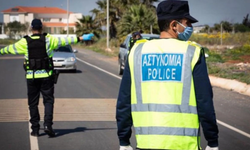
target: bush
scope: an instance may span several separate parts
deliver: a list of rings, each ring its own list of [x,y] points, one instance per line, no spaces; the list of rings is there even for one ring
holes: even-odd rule
[[[18,40],[10,39],[0,39],[0,44],[7,45],[13,44]]]
[[[236,34],[230,33],[223,33],[222,36],[222,44],[225,45],[240,45],[249,44],[250,42],[250,32],[245,32],[247,33],[234,33]],[[194,34],[192,35],[190,40],[193,41],[194,41],[202,45],[220,45],[221,43],[221,33],[217,32],[219,33],[213,33],[209,34],[205,33],[200,33]]]
[[[215,62],[224,63],[225,62],[220,54],[215,53],[217,52],[211,51],[206,52],[208,53],[209,57],[207,58],[207,62]]]

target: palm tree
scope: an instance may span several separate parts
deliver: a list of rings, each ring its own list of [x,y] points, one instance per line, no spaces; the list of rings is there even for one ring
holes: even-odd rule
[[[158,2],[160,0],[142,0],[143,2],[142,3],[149,7],[151,7],[155,8],[156,7],[152,4],[155,2]]]
[[[121,5],[119,0],[110,0],[109,6],[110,4],[109,11],[109,17],[110,27],[111,38],[114,37],[115,39],[117,30],[116,27],[116,22],[120,20],[122,9],[123,7]],[[106,12],[107,5],[107,1],[105,0],[99,0],[95,3],[98,5],[99,10],[97,9],[96,11],[95,9],[91,10],[92,13],[95,12],[95,17],[96,15],[95,21],[97,22],[102,26],[106,25],[106,21],[107,11]]]
[[[82,16],[81,20],[80,18],[78,23],[77,21],[76,24],[76,34],[79,35],[90,33],[92,33],[98,38],[100,38],[100,36],[102,32],[102,31],[99,25],[93,20],[92,16],[86,15],[88,16]]]
[[[135,31],[139,31],[141,30],[147,33],[151,32],[150,31],[150,26],[152,26],[155,28],[154,24],[158,24],[155,22],[157,21],[156,16],[154,9],[146,7],[148,6],[141,4],[139,5],[133,5],[126,11],[122,17],[121,21],[119,22],[118,29],[120,30],[118,30],[120,37],[126,36],[128,34]]]
[[[153,2],[157,2],[159,0],[109,0],[109,4],[110,8],[109,9],[109,14],[110,30],[111,36],[109,37],[116,37],[117,29],[117,25],[120,21],[127,10],[131,8],[131,6],[135,5],[140,6],[142,3],[145,4],[145,8],[149,9],[150,12],[154,10],[152,10],[153,4]],[[100,26],[102,26],[106,25],[106,20],[107,10],[106,12],[107,5],[107,1],[105,0],[98,0],[96,3],[98,7],[98,9],[94,9],[90,11],[95,15],[95,19],[94,20],[99,23]],[[147,9],[146,13],[148,11]],[[152,17],[150,16],[149,16],[150,18]],[[155,16],[154,14],[153,16]]]

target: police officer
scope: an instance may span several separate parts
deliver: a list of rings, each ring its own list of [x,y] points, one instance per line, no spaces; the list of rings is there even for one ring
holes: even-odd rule
[[[132,38],[130,40],[129,46],[129,50],[131,50],[136,41],[141,39],[142,37],[140,33],[141,32],[133,32],[132,34]]]
[[[25,55],[25,59],[24,66],[26,73],[27,84],[28,98],[28,103],[29,107],[31,128],[32,130],[31,135],[38,137],[39,133],[40,125],[39,126],[40,117],[38,109],[40,91],[43,96],[43,103],[45,107],[44,122],[44,132],[48,134],[50,137],[54,137],[55,133],[52,127],[53,123],[53,117],[54,97],[53,60],[52,61],[53,54],[53,50],[61,46],[76,43],[82,40],[82,37],[71,37],[63,38],[55,37],[49,34],[42,33],[43,26],[40,19],[33,19],[31,24],[31,28],[33,35],[29,36],[26,36],[14,44],[1,49],[0,52],[1,55],[6,54]]]
[[[120,144],[120,150],[134,150],[130,145],[131,129],[133,124],[137,142],[137,147],[141,149],[196,150],[200,149],[200,123],[202,126],[203,132],[207,142],[206,150],[218,150],[218,130],[213,102],[213,96],[212,89],[208,75],[203,48],[197,44],[188,40],[193,31],[192,24],[198,21],[189,14],[189,7],[187,1],[167,0],[169,1],[163,1],[158,5],[157,10],[158,24],[161,32],[160,38],[142,43],[136,43],[131,51],[126,65],[121,83],[117,102],[116,117],[118,129],[118,136]]]

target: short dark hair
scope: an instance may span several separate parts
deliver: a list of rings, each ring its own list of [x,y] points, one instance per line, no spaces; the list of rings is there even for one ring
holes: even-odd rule
[[[173,20],[158,20],[158,24],[160,31],[160,32],[167,31],[169,28],[170,22]]]
[[[181,22],[181,19],[172,19],[170,20],[158,20],[158,24],[160,31],[160,32],[167,31],[170,27],[170,23],[174,20],[179,21],[177,22]]]

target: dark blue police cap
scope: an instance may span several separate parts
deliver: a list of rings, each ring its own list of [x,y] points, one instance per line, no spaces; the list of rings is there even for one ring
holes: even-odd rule
[[[33,19],[31,25],[32,29],[41,29],[42,27],[42,23],[40,19]]]
[[[141,35],[140,32],[135,32],[131,35],[136,36],[137,35]]]
[[[179,19],[184,19],[182,18],[190,19],[188,20],[192,23],[198,22],[198,20],[197,20],[189,14],[189,8],[188,1],[170,0],[165,0],[161,2],[160,2],[157,7],[157,14],[158,20],[164,20]]]

